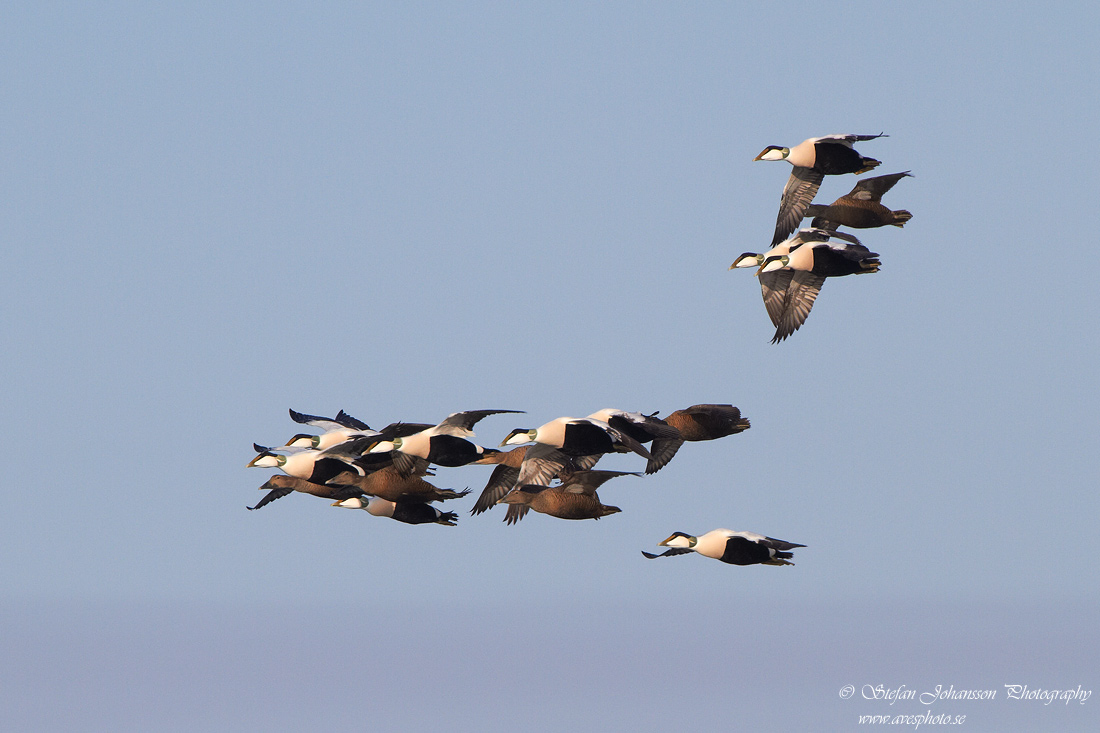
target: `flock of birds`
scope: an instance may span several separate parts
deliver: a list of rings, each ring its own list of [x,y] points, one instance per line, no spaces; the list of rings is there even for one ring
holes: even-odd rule
[[[698,404],[672,413],[665,417],[605,408],[583,418],[560,417],[535,428],[514,428],[499,444],[505,451],[474,444],[473,426],[487,416],[520,412],[512,410],[478,410],[453,413],[437,425],[397,422],[377,430],[341,411],[334,419],[290,411],[291,418],[320,432],[294,434],[283,447],[254,446],[257,453],[247,466],[281,469],[259,488],[268,492],[250,511],[297,491],[331,500],[334,506],[358,509],[406,523],[456,525],[458,514],[438,509],[431,504],[464,497],[471,492],[440,488],[427,481],[436,466],[492,465],[496,466],[470,512],[478,516],[500,503],[508,506],[503,521],[515,525],[529,510],[569,520],[596,519],[622,511],[618,507],[603,504],[596,490],[612,478],[642,473],[593,469],[602,454],[633,453],[646,460],[644,474],[656,473],[669,463],[685,442],[710,441],[739,433],[751,427],[738,408],[728,404]],[[678,531],[659,544],[671,548],[660,555],[642,553],[650,558],[694,552],[735,564],[789,564],[790,549],[803,546],[752,533],[717,530],[695,537]]]
[[[677,454],[684,442],[714,440],[739,433],[751,427],[738,408],[728,404],[701,404],[660,416],[606,408],[583,418],[560,417],[535,428],[516,428],[507,435],[496,450],[472,443],[474,425],[488,416],[521,412],[513,410],[477,410],[453,413],[437,425],[396,422],[376,431],[341,410],[334,419],[290,411],[292,420],[317,432],[295,434],[282,448],[253,444],[257,454],[247,466],[281,469],[259,488],[268,492],[250,511],[297,491],[331,500],[334,506],[356,509],[405,523],[455,525],[459,515],[431,505],[469,495],[470,491],[438,488],[424,478],[433,476],[433,466],[495,465],[494,470],[470,512],[479,515],[502,503],[507,506],[503,521],[515,525],[529,510],[569,520],[596,519],[620,512],[618,507],[603,504],[596,491],[611,479],[642,473],[594,469],[602,454],[633,453],[646,460],[644,474],[659,472]],[[756,267],[766,310],[776,330],[772,343],[786,339],[804,323],[826,278],[878,271],[880,257],[838,227],[869,228],[891,225],[900,227],[912,217],[908,210],[890,211],[880,200],[909,171],[859,180],[851,192],[826,206],[812,203],[825,176],[869,172],[881,162],[861,155],[852,146],[884,135],[852,135],[813,137],[792,148],[768,146],[755,160],[787,160],[794,168],[783,192],[771,249],[764,253],[743,253],[729,268]],[[805,546],[749,532],[718,529],[696,536],[677,531],[657,545],[669,548],[660,554],[641,552],[649,559],[693,552],[734,565],[791,565],[792,549]],[[810,228],[797,228],[805,217],[813,217]]]
[[[853,144],[885,136],[848,134],[809,138],[793,148],[768,146],[754,159],[767,161],[786,160],[792,164],[793,170],[783,191],[771,249],[763,253],[743,253],[728,268],[756,268],[767,313],[776,329],[772,343],[783,341],[803,325],[826,278],[877,272],[880,266],[879,255],[870,251],[853,235],[837,230],[841,226],[863,229],[891,225],[901,227],[913,216],[906,210],[892,211],[881,203],[881,198],[901,179],[911,175],[909,171],[861,179],[850,192],[828,205],[812,204],[825,175],[862,174],[880,165],[880,161],[863,156],[854,149]],[[813,217],[809,228],[797,228],[805,217]]]

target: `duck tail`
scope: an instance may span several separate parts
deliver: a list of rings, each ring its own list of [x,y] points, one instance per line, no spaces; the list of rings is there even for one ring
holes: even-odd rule
[[[881,161],[867,157],[862,157],[861,162],[862,168],[854,173],[858,174],[862,174],[872,170],[881,164]]]
[[[898,210],[892,212],[894,216],[894,220],[891,224],[898,227],[903,227],[905,223],[912,218],[912,214],[906,210]]]

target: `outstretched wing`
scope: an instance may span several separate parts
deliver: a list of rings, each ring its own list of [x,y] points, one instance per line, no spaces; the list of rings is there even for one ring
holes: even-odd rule
[[[782,315],[771,343],[777,343],[785,339],[798,330],[805,321],[826,278],[808,271],[799,271],[793,273],[791,281],[788,287]]]
[[[649,559],[654,559],[659,557],[672,556],[694,552],[694,550],[687,548],[671,548],[660,554],[653,554],[645,551],[641,551],[644,556]]]
[[[772,243],[773,247],[787,239],[799,226],[807,208],[814,199],[825,175],[809,167],[795,166],[784,188]]]

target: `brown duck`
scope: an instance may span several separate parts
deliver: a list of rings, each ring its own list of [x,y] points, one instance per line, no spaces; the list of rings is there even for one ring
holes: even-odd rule
[[[805,210],[805,217],[813,216],[812,227],[835,231],[839,225],[854,228],[874,228],[890,225],[901,227],[912,218],[912,214],[905,210],[892,211],[881,203],[882,196],[888,191],[903,177],[911,177],[911,173],[905,172],[860,179],[852,191],[828,205],[812,204]]]
[[[498,502],[511,505],[505,519],[508,524],[517,523],[529,509],[559,518],[572,520],[595,519],[622,511],[618,507],[603,505],[596,492],[597,488],[610,479],[625,475],[641,475],[637,473],[599,470],[583,470],[570,473],[559,486],[554,487],[531,485],[521,485]]]

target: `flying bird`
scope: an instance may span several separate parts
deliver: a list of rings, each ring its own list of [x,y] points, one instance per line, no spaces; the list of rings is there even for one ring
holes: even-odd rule
[[[574,520],[595,519],[622,511],[618,507],[603,505],[596,492],[597,488],[610,479],[626,475],[638,476],[638,473],[596,470],[583,470],[570,473],[560,485],[554,487],[531,485],[521,485],[498,501],[510,505],[505,519],[506,523],[513,524],[521,520],[529,509],[555,517]]]
[[[764,564],[773,565],[794,565],[789,560],[794,556],[789,550],[806,546],[775,539],[751,532],[716,529],[697,537],[681,532],[676,532],[657,545],[671,548],[660,555],[641,551],[645,557],[651,559],[694,552],[729,564],[742,565]]]
[[[270,477],[259,489],[269,491],[255,506],[246,507],[250,510],[255,510],[263,507],[275,500],[286,496],[295,491],[316,496],[327,499],[340,501],[358,496],[362,493],[354,487],[346,486],[332,486],[315,483],[288,475],[277,474]]]
[[[912,218],[912,214],[905,210],[892,211],[881,203],[882,196],[888,191],[903,177],[911,177],[911,173],[907,171],[899,173],[860,179],[850,193],[839,198],[829,205],[810,204],[804,213],[805,217],[814,217],[811,223],[811,227],[835,230],[839,225],[854,228],[875,228],[890,225],[901,227]]]
[[[793,170],[784,188],[772,243],[773,246],[785,240],[799,225],[826,175],[838,175],[852,173],[860,174],[871,170],[881,164],[878,160],[862,156],[853,147],[853,143],[871,140],[885,136],[881,133],[876,135],[838,134],[808,139],[793,147],[768,146],[754,160],[776,161],[785,159],[793,165]]]
[[[739,408],[728,404],[699,404],[673,412],[663,420],[678,430],[685,441],[707,441],[717,439],[742,432],[750,427],[750,421],[742,417]]]
[[[501,446],[516,445],[533,442],[556,449],[567,456],[574,457],[591,456],[614,452],[634,452],[649,460],[652,456],[649,451],[636,440],[619,430],[602,421],[590,418],[579,418],[561,417],[546,423],[535,429],[516,428],[502,441]]]
[[[328,480],[328,486],[338,486],[353,487],[357,494],[364,494],[392,501],[434,502],[460,498],[470,493],[468,489],[461,491],[439,488],[417,475],[404,476],[395,466],[388,466],[364,475],[359,475],[353,471],[345,471]]]
[[[829,232],[828,236],[846,240],[842,242],[808,240],[791,247],[788,254],[769,257],[759,269],[762,291],[772,320],[777,329],[771,343],[778,343],[793,334],[806,320],[821,288],[827,278],[877,272],[880,266],[878,254],[870,251],[853,236],[838,232]],[[783,293],[782,301],[777,300],[778,293]],[[814,232],[822,232],[826,230],[808,230]]]
[[[373,497],[366,501],[361,498],[356,497],[341,501],[334,502],[333,506],[354,509],[363,509],[373,516],[392,518],[397,521],[410,524],[417,524],[434,523],[449,526],[455,526],[459,516],[453,512],[444,512],[426,503],[406,500],[394,501]]]
[[[608,408],[589,415],[589,418],[602,421],[642,444],[653,441],[649,449],[651,456],[645,470],[645,474],[652,474],[664,467],[675,455],[685,440],[678,429],[672,426],[668,422],[653,415],[647,415],[637,412],[629,412]]]
[[[437,425],[411,435],[378,442],[368,450],[372,453],[392,452],[393,464],[398,471],[405,475],[421,472],[430,464],[453,467],[465,465],[481,458],[488,452],[495,452],[495,449],[487,449],[473,443],[466,438],[474,437],[472,427],[483,418],[495,414],[523,412],[512,410],[476,410],[451,414]]]
[[[782,257],[805,245],[815,246],[828,243],[833,237],[857,246],[861,246],[857,237],[846,233],[816,228],[806,228],[799,230],[791,237],[763,254],[745,253],[738,257],[730,268],[758,267],[757,274],[765,307],[772,324],[778,328],[773,344],[784,339],[797,329],[808,315],[813,299],[807,304],[800,299],[797,303],[799,307],[791,312],[790,293],[802,296],[803,282],[816,282],[818,276],[805,275],[796,279],[794,269],[785,269],[772,266],[769,270],[764,270],[765,263],[778,261]],[[790,324],[798,315],[802,315],[798,325],[791,328]],[[809,289],[815,299],[821,283],[816,283],[816,289]],[[780,337],[780,331],[786,332]],[[789,325],[784,327],[785,320]]]

